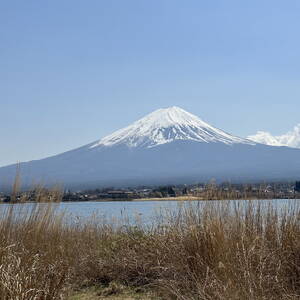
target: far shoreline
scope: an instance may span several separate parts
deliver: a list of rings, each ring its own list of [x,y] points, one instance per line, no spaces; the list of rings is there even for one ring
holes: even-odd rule
[[[222,199],[207,199],[193,196],[191,197],[175,197],[155,198],[151,198],[131,199],[99,199],[95,200],[79,201],[61,201],[64,202],[70,202],[74,203],[79,202],[127,202],[148,202],[153,201],[157,202],[170,201],[179,201],[177,202],[186,201],[235,201],[239,201],[239,200],[243,201],[248,200],[246,201],[257,200],[300,200],[300,198],[252,198],[230,199],[226,198]]]
[[[202,197],[190,196],[179,196],[178,197],[174,197],[152,198],[143,198],[137,199],[139,198],[131,199],[102,199],[71,201],[59,201],[55,202],[47,201],[34,202],[36,201],[14,202],[0,202],[0,204],[24,204],[29,203],[33,204],[44,203],[58,204],[63,203],[83,203],[88,202],[93,203],[97,202],[101,203],[108,202],[166,202],[175,201],[179,202],[190,201],[190,202],[197,201],[205,202],[214,201],[255,201],[262,200],[260,201],[273,200],[300,200],[300,198],[259,198],[255,197],[251,198],[230,199],[226,198],[206,199]]]

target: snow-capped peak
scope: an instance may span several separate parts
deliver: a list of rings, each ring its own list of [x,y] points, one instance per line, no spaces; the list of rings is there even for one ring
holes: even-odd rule
[[[259,131],[254,135],[248,136],[248,139],[255,141],[255,142],[273,146],[284,146],[296,148],[300,148],[300,124],[298,124],[290,131],[285,134],[281,135],[275,136],[268,132],[263,131]]]
[[[248,140],[233,136],[211,126],[194,115],[178,107],[174,107],[159,109],[151,113],[127,127],[119,130],[105,137],[90,147],[93,148],[100,146],[110,146],[124,144],[130,147],[141,147],[148,148],[178,140],[189,140],[208,143],[211,142],[221,142],[227,144],[243,143],[246,144],[256,144]]]

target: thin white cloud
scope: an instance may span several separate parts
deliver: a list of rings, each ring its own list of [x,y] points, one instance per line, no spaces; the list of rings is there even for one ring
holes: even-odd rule
[[[286,133],[286,134],[278,136],[274,136],[270,133],[269,132],[259,131],[254,135],[248,136],[247,138],[256,142],[268,145],[277,146],[286,146],[296,148],[300,148],[300,124],[296,125],[293,130]]]

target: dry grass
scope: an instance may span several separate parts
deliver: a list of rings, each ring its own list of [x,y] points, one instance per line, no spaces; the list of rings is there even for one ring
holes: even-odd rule
[[[101,300],[154,300],[158,300],[157,296],[149,292],[143,291],[139,289],[135,289],[119,284],[115,282],[111,282],[108,287],[95,286],[88,288],[72,293],[68,299],[69,300],[96,300],[94,299]]]
[[[218,203],[199,204],[199,206],[183,207],[176,212],[167,212],[161,215],[153,226],[131,225],[121,226],[94,219],[84,224],[70,224],[64,222],[64,216],[57,212],[55,203],[41,203],[24,206],[18,204],[0,207],[0,300],[66,299],[77,289],[77,297],[82,290],[95,286],[111,289],[114,281],[124,287],[147,294],[149,290],[155,293],[154,299],[179,299],[183,300],[214,299],[300,299],[300,210],[297,205],[280,212],[272,206],[265,207],[251,202],[236,202],[235,206],[223,201]],[[56,190],[51,197],[45,196],[54,202],[60,195]],[[116,297],[121,291],[115,286],[110,297]],[[101,294],[99,300],[105,296]]]

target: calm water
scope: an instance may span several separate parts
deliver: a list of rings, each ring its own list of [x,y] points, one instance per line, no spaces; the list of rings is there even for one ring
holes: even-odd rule
[[[194,209],[199,209],[208,203],[212,203],[218,205],[224,203],[224,202],[229,203],[234,206],[238,203],[244,204],[248,202],[248,200],[227,200],[225,201],[125,201],[103,202],[63,202],[55,205],[58,212],[64,212],[68,220],[74,220],[78,222],[88,220],[92,217],[110,222],[120,220],[126,220],[130,222],[137,221],[144,223],[155,221],[160,212],[171,211],[175,211],[183,207],[188,207]],[[254,205],[260,203],[264,208],[271,204],[274,208],[283,209],[300,204],[300,200],[290,199],[274,199],[272,200],[253,200]],[[31,203],[26,203],[24,204],[18,204],[14,206],[24,209],[29,209],[35,205]],[[2,204],[0,207],[0,212],[11,206],[11,204]]]
[[[64,202],[60,204],[60,209],[70,213],[75,216],[82,217],[88,217],[96,213],[100,215],[105,215],[111,217],[118,218],[127,215],[132,216],[149,217],[153,216],[160,211],[169,210],[176,210],[184,206],[194,207],[196,209],[208,203],[220,204],[222,201],[117,201],[113,202]],[[256,204],[260,203],[264,206],[271,204],[275,207],[282,208],[288,207],[296,203],[300,204],[300,200],[290,199],[275,199],[271,200],[257,200],[251,201]],[[250,200],[241,200],[237,201],[233,200],[225,201],[233,204],[239,202],[247,202]]]

